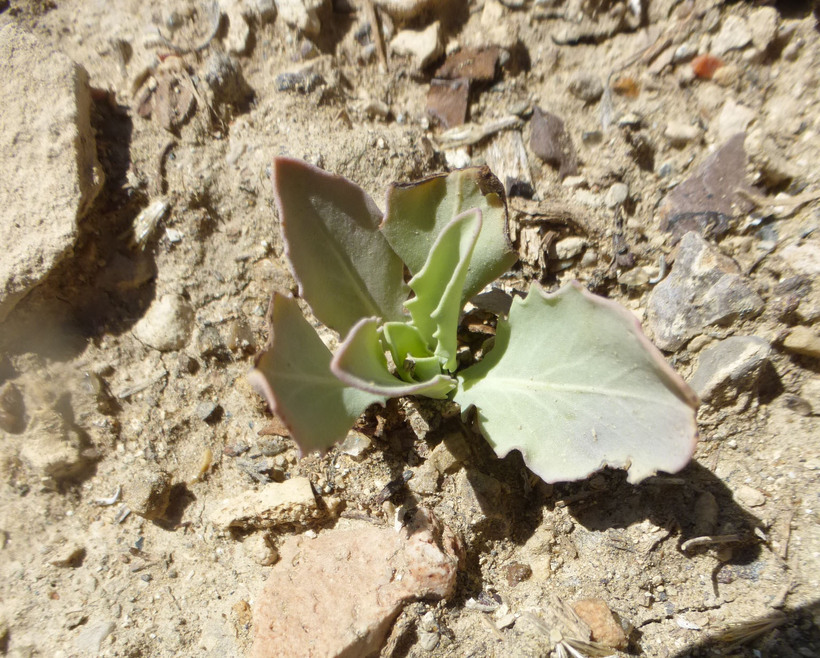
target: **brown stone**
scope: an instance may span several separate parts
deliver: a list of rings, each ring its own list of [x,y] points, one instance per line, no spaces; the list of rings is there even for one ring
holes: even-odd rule
[[[464,78],[452,80],[432,79],[427,98],[427,111],[430,116],[440,122],[444,128],[452,128],[463,124],[467,116],[469,92],[469,81]]]
[[[752,191],[745,180],[747,157],[744,147],[745,134],[741,133],[732,137],[717,151],[706,159],[692,176],[684,181],[669,193],[659,209],[660,229],[671,234],[670,244],[677,244],[686,232],[695,231],[707,238],[721,236],[727,232],[732,218],[751,209],[751,203],[737,191]]]
[[[536,107],[532,119],[532,132],[530,142],[530,147],[535,155],[560,171],[559,175],[562,179],[568,176],[574,175],[578,172],[576,151],[567,131],[563,120],[559,117]]]
[[[491,82],[496,78],[498,70],[498,62],[501,50],[497,46],[487,48],[466,48],[455,52],[447,57],[444,63],[435,73],[435,78],[452,80],[462,78],[472,81]]]

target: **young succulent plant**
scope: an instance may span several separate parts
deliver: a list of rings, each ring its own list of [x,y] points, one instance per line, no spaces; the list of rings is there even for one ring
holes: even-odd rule
[[[270,308],[271,340],[249,376],[303,451],[326,450],[342,439],[366,407],[393,397],[418,395],[456,401],[464,414],[474,406],[480,431],[500,457],[519,449],[528,468],[547,482],[579,480],[606,466],[627,468],[630,482],[637,482],[659,471],[677,472],[690,460],[697,440],[696,417],[697,397],[644,335],[634,315],[614,301],[595,296],[575,281],[550,294],[534,283],[525,298],[514,297],[507,317],[499,317],[493,348],[476,364],[459,370],[457,330],[464,305],[517,261],[508,237],[506,202],[501,184],[486,167],[465,169],[407,184],[390,185],[384,216],[365,191],[353,183],[298,160],[279,158],[274,161],[273,182],[287,257],[300,293],[316,318],[344,338],[332,355],[291,296],[274,293]],[[405,284],[405,266],[412,277]]]

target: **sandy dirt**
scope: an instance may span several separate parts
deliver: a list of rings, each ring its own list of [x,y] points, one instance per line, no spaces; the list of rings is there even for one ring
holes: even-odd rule
[[[434,64],[419,72],[412,58],[389,53],[389,73],[366,38],[367,16],[343,1],[321,14],[321,29],[311,42],[281,17],[259,14],[264,2],[224,4],[230,15],[248,14],[246,39],[223,19],[211,41],[215,11],[209,2],[0,1],[0,24],[15,22],[85,67],[96,93],[92,119],[106,185],[82,224],[75,248],[0,326],[0,385],[13,384],[24,400],[18,426],[0,434],[0,653],[12,656],[244,656],[253,638],[252,608],[271,567],[255,533],[230,534],[210,522],[221,501],[274,481],[307,475],[329,514],[274,532],[269,539],[329,527],[343,510],[392,526],[396,506],[422,503],[459,535],[466,550],[455,593],[448,601],[409,603],[394,626],[383,656],[546,656],[547,651],[518,625],[499,623],[506,615],[536,610],[556,594],[565,600],[599,597],[623,620],[631,655],[818,656],[820,588],[820,400],[817,357],[784,348],[789,330],[818,321],[801,303],[817,305],[820,211],[812,200],[783,212],[775,194],[808,194],[820,188],[820,43],[810,2],[776,2],[776,32],[759,48],[752,42],[721,54],[727,69],[717,80],[696,79],[685,50],[707,52],[730,17],[749,18],[753,4],[647,0],[643,20],[609,21],[614,2],[507,2],[491,27],[482,1],[455,2],[441,20],[443,46],[504,45],[498,78],[470,92],[470,121],[483,125],[512,114],[520,116],[534,196],[509,200],[513,221],[541,212],[554,239],[583,237],[585,248],[557,266],[555,258],[531,258],[501,282],[507,290],[524,290],[532,279],[552,289],[573,278],[631,308],[643,321],[661,256],[675,260],[669,234],[660,231],[659,206],[669,189],[689,176],[736,128],[726,102],[742,105],[757,208],[733,219],[726,234],[709,238],[736,261],[766,305],[758,317],[709,328],[667,357],[690,380],[703,350],[728,335],[759,336],[772,346],[763,371],[700,410],[701,443],[685,471],[629,485],[621,471],[605,471],[578,483],[547,485],[531,475],[515,453],[500,461],[478,436],[463,446],[462,468],[380,499],[384,487],[408,469],[417,471],[456,424],[432,415],[429,428],[401,401],[387,408],[387,427],[358,458],[337,450],[300,459],[291,440],[263,433],[272,417],[244,377],[268,338],[265,315],[271,292],[295,286],[285,263],[269,175],[274,155],[298,157],[358,182],[381,205],[386,185],[488,160],[492,136],[467,149],[447,151],[425,105]],[[578,179],[565,179],[528,149],[534,106],[562,117],[578,154]],[[138,321],[165,295],[178,296],[194,315],[182,347],[158,351],[136,338]],[[622,84],[624,92],[585,102],[568,89],[579,74]],[[133,245],[133,222],[157,199],[169,208]],[[437,16],[428,12],[405,24],[384,18],[384,31],[430,25]],[[616,182],[629,186],[620,216],[605,200]],[[729,535],[731,539],[683,549],[689,539]],[[203,48],[158,61],[174,51],[169,42]],[[43,456],[67,450],[62,471]],[[213,58],[234,48],[234,69]],[[280,73],[297,71],[299,85],[284,85]],[[42,185],[47,172],[30,172],[30,186]],[[772,620],[755,640],[750,637],[760,619]],[[797,293],[781,283],[797,277],[803,282]],[[741,643],[718,639],[730,627]],[[676,137],[670,123],[695,129]],[[605,101],[612,117],[601,127]],[[150,118],[138,110],[153,101]]]

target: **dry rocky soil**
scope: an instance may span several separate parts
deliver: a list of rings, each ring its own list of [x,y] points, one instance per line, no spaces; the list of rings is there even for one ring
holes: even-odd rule
[[[820,43],[813,3],[688,0],[275,0],[116,0],[0,0],[0,465],[0,654],[18,657],[319,655],[452,656],[640,655],[820,656],[820,111]],[[265,314],[272,291],[292,291],[270,181],[271,162],[278,155],[300,158],[359,183],[381,205],[387,185],[469,165],[488,164],[507,188],[511,231],[521,261],[497,286],[514,295],[535,279],[551,290],[573,279],[631,309],[671,363],[701,396],[700,441],[690,466],[631,486],[622,471],[605,470],[579,482],[547,485],[527,471],[518,453],[502,458],[451,413],[403,399],[369,412],[345,442],[325,455],[301,455],[245,378],[268,338]],[[384,567],[383,550],[409,561],[431,547],[449,581],[442,587],[406,579],[389,604],[380,596],[368,627],[348,602],[373,598],[368,576]],[[406,535],[412,523],[424,525],[424,551]],[[491,320],[464,330],[492,334]]]

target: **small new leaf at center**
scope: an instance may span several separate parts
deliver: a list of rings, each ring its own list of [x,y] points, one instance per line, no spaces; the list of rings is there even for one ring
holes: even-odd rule
[[[455,387],[456,383],[454,379],[441,373],[428,380],[418,383],[410,383],[403,381],[391,373],[388,367],[384,347],[379,338],[379,318],[366,318],[359,321],[350,332],[331,361],[331,371],[343,383],[374,394],[395,397],[410,395],[424,395],[428,397],[442,399]]]
[[[444,369],[450,372],[456,370],[457,328],[465,282],[470,262],[482,225],[482,213],[477,207],[459,215],[447,224],[437,238],[423,268],[410,280],[409,285],[416,295],[405,303],[413,322],[441,362]]]

